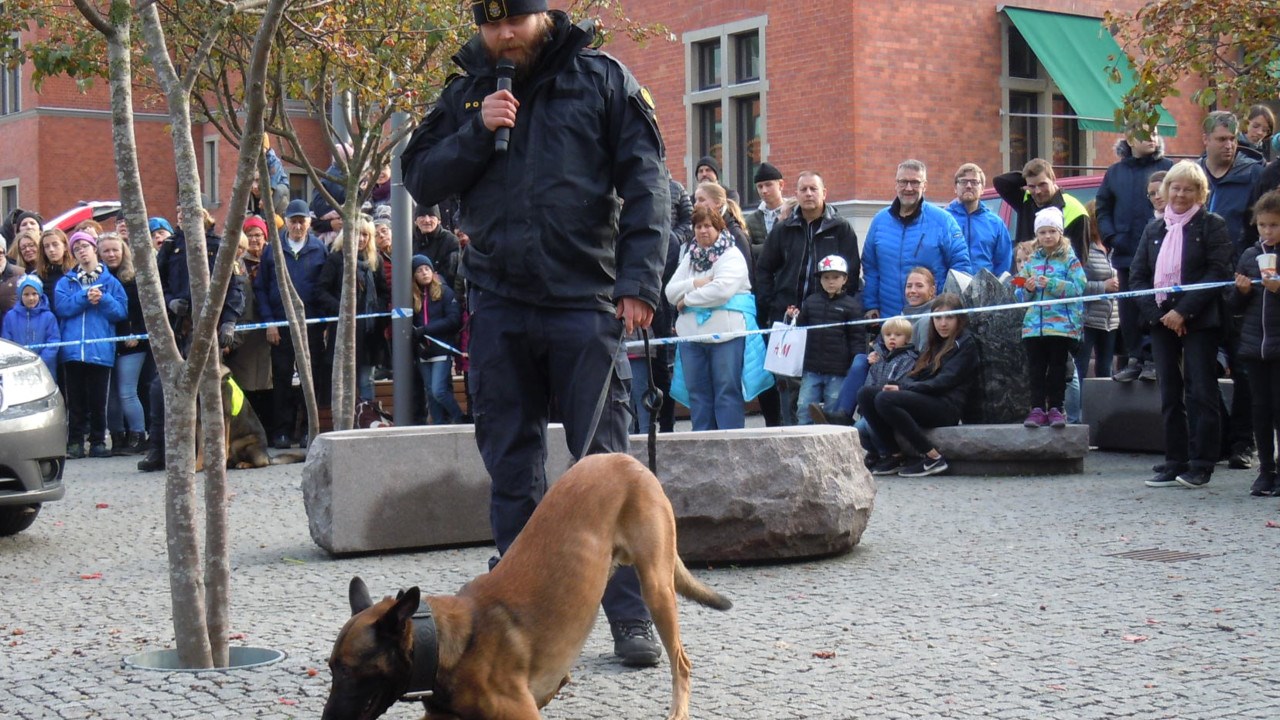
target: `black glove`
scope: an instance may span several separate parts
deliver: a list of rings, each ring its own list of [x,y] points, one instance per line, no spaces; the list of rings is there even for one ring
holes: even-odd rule
[[[182,317],[187,317],[190,313],[190,301],[182,298],[175,298],[169,302],[168,308],[175,316]]]
[[[228,348],[233,345],[235,338],[235,323],[231,322],[227,322],[220,325],[218,329],[218,341],[221,347]]]

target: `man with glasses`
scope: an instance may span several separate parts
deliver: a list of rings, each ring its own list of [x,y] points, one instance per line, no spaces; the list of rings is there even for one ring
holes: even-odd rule
[[[1129,271],[1143,231],[1152,218],[1153,202],[1149,194],[1150,178],[1154,173],[1172,168],[1172,161],[1163,156],[1163,141],[1156,132],[1135,128],[1116,144],[1115,151],[1119,160],[1108,168],[1096,197],[1096,216],[1103,243],[1111,253],[1110,259],[1116,271],[1120,291],[1129,291]],[[1118,303],[1120,318],[1120,331],[1128,362],[1112,376],[1115,381],[1129,382],[1140,377],[1145,370],[1149,379],[1155,379],[1155,366],[1151,354],[1149,338],[1141,323],[1137,298],[1121,298]],[[1106,377],[1102,369],[1098,369],[1098,376]]]
[[[969,254],[975,272],[985,268],[998,277],[1007,272],[1012,272],[1013,250],[1008,230],[1001,218],[981,201],[985,183],[985,174],[978,164],[965,163],[954,173],[956,198],[946,208],[961,229],[968,244]]]
[[[934,275],[938,292],[942,289],[949,271],[953,269],[972,274],[974,269],[966,239],[955,219],[946,210],[924,201],[927,184],[927,169],[921,161],[909,159],[899,164],[895,177],[896,196],[892,204],[874,215],[863,250],[863,264],[865,280],[864,304],[867,318],[892,317],[900,314],[905,304],[904,284],[913,267],[928,267]]]

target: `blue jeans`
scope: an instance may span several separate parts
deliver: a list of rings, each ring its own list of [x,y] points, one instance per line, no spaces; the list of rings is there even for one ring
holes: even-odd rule
[[[631,434],[643,434],[648,433],[651,420],[650,413],[644,404],[644,395],[648,391],[649,363],[649,358],[642,356],[629,359],[632,376],[631,383],[631,407],[632,413]],[[654,363],[660,362],[661,358],[653,358]]]
[[[1066,383],[1065,392],[1065,405],[1064,412],[1069,423],[1076,424],[1081,422],[1082,414],[1082,401],[1080,377],[1077,371]]]
[[[356,375],[358,394],[359,401],[372,401],[376,398],[372,376],[373,365],[357,365],[356,370]]]
[[[832,409],[837,413],[850,416],[856,411],[858,393],[863,385],[869,372],[868,354],[862,353],[856,355],[839,389],[838,397]]]
[[[144,411],[139,395],[139,385],[141,373],[149,353],[139,352],[117,356],[112,377],[112,389],[108,406],[108,427],[113,432],[132,432],[145,433],[147,428]]]
[[[841,389],[841,384],[846,378],[839,375],[829,375],[805,371],[802,377],[798,398],[797,418],[800,425],[806,425],[813,424],[809,409],[810,403],[820,403],[825,408],[835,408]]]
[[[426,402],[431,424],[454,424],[460,421],[462,412],[453,395],[452,378],[452,362],[448,359],[435,362],[419,362],[418,366],[426,391]]]
[[[888,447],[875,432],[865,418],[861,418],[853,425],[859,434],[864,450],[868,453],[874,453],[880,457],[886,457],[891,454]]]
[[[689,396],[692,427],[693,431],[737,429],[745,427],[745,403],[742,388],[743,354],[745,346],[745,337],[719,343],[687,342],[679,345],[684,377]]]

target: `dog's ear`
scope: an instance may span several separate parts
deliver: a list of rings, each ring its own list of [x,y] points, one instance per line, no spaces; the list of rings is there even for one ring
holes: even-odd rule
[[[415,586],[405,591],[400,591],[397,595],[395,606],[383,617],[383,622],[387,624],[389,629],[393,634],[398,632],[412,617],[417,610],[421,600],[419,588]]]
[[[354,576],[351,581],[349,588],[349,600],[353,615],[357,614],[370,607],[373,603],[366,585],[359,576]]]

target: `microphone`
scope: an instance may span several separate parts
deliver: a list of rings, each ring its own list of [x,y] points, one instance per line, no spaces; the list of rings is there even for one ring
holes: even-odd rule
[[[501,58],[496,66],[497,78],[497,90],[512,91],[512,82],[515,70],[515,65],[510,59]],[[495,153],[506,153],[509,144],[511,128],[503,126],[497,129],[495,133]]]

